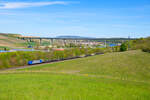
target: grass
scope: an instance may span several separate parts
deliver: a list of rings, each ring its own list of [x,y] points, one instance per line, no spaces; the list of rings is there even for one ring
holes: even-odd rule
[[[0,77],[0,100],[58,100],[150,100],[150,64],[149,60],[150,58],[150,54],[145,52],[137,51],[129,51],[127,52],[111,53],[84,58],[78,59],[63,62],[41,65],[35,66],[30,68],[5,71],[1,72]]]
[[[8,50],[11,48],[4,46],[0,46],[0,50],[4,50],[5,47],[7,51]]]
[[[13,34],[1,34],[0,32],[0,46],[5,46],[11,48],[27,48],[29,45],[34,47],[38,45],[39,43],[38,44],[39,40],[34,40],[34,42],[27,42],[27,40],[23,40],[19,39],[16,38],[18,37]],[[49,46],[50,44],[51,43],[47,40],[42,40],[42,44],[40,45],[45,46]]]
[[[5,46],[11,48],[21,48],[19,47],[23,48],[27,47],[21,44],[26,43],[26,41],[20,40],[17,39],[14,35],[8,34],[0,34],[0,46]]]
[[[150,63],[149,58],[150,60],[150,54],[148,53],[143,52],[139,51],[128,51],[128,52],[110,53],[106,53],[108,54],[94,56],[85,58],[77,59],[69,61],[62,62],[50,64],[43,65],[36,67],[29,68],[25,69],[20,69],[23,70],[27,70],[25,71],[31,70],[29,71],[33,70],[38,71],[36,70],[45,71],[63,72],[67,73],[72,72],[77,72],[81,74],[100,75],[114,77],[125,79],[137,80],[150,81]]]

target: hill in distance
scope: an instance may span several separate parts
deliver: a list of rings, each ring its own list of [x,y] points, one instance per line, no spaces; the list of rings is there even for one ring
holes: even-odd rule
[[[18,34],[1,33],[0,34],[0,48],[3,48],[1,49],[6,48],[25,48],[26,47],[25,43],[26,45],[26,41],[18,39],[17,37],[22,36]]]
[[[58,36],[55,38],[70,38],[70,39],[74,38],[78,39],[83,38],[92,38],[94,37],[89,37],[77,36],[73,36],[65,35],[63,36]]]

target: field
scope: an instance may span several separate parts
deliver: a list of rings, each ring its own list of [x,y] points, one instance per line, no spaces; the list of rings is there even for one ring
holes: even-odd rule
[[[12,47],[15,48],[24,48],[26,45],[23,44],[26,43],[26,41],[20,40],[16,38],[13,34],[1,34],[0,32],[0,49],[6,48],[11,49]]]
[[[34,43],[33,41],[31,42],[28,41],[27,43],[27,40],[23,40],[16,38],[22,36],[18,34],[18,35],[13,34],[9,34],[5,33],[4,35],[4,33],[0,33],[0,50],[4,50],[4,48],[11,49],[23,49],[28,47],[29,45],[35,47],[39,44],[39,40],[34,40]],[[42,40],[42,42],[41,46],[46,46],[50,45],[49,40]]]
[[[31,68],[19,69],[0,71],[0,100],[149,100],[150,98],[150,58],[150,53],[146,53],[139,50],[132,51],[113,53],[108,53],[103,55],[99,55],[85,58],[81,58],[62,62],[40,65],[32,66]]]

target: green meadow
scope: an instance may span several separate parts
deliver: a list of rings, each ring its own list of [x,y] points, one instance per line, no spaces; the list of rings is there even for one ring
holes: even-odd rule
[[[0,71],[0,100],[150,100],[150,53],[143,52],[139,50],[122,52],[111,53],[107,53],[102,55],[98,55],[85,58],[81,58],[77,59],[54,63],[48,64],[36,65],[29,68],[19,69],[8,70]]]

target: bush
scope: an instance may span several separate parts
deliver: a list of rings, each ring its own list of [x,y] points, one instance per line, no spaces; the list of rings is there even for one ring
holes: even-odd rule
[[[127,46],[124,42],[120,47],[120,51],[127,51]]]
[[[147,52],[149,52],[150,54],[150,47],[146,47],[148,48],[143,48],[142,51]]]

